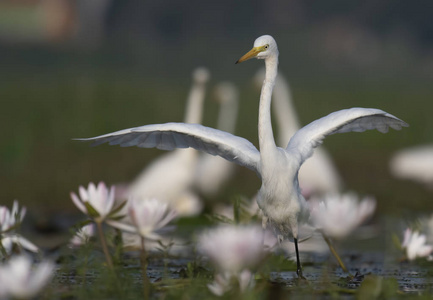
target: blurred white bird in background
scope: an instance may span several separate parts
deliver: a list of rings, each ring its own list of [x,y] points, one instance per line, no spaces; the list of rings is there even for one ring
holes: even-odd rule
[[[93,145],[97,145],[107,142],[111,145],[132,146],[170,150],[189,147],[215,155],[219,156],[255,171],[262,180],[262,185],[258,193],[257,202],[264,215],[263,225],[269,225],[280,240],[293,238],[295,245],[297,264],[297,274],[302,278],[302,270],[299,258],[298,243],[298,226],[308,220],[308,208],[305,200],[301,193],[298,181],[298,173],[301,166],[313,153],[314,149],[321,144],[326,136],[337,133],[358,132],[375,129],[383,133],[387,132],[389,127],[398,130],[409,125],[403,121],[379,109],[365,108],[354,108],[337,111],[314,121],[296,132],[285,149],[276,146],[273,134],[271,120],[271,97],[277,74],[279,52],[275,41],[270,35],[264,35],[256,39],[253,48],[235,63],[239,63],[252,58],[264,59],[266,68],[266,74],[260,97],[258,130],[260,151],[251,143],[245,139],[223,131],[196,124],[176,123],[154,124],[122,130],[92,138],[80,139],[86,141],[94,141]]]
[[[200,199],[192,190],[195,178],[195,170],[199,153],[192,149],[179,149],[164,155],[151,162],[133,182],[130,186],[128,191],[128,195],[133,198],[143,199],[154,198],[169,203],[172,208],[176,210],[179,216],[188,216],[197,214],[202,210],[203,205]],[[187,101],[185,115],[184,119],[185,123],[198,124],[202,123],[203,104],[205,96],[206,84],[210,77],[209,71],[204,68],[197,68],[193,73],[193,83]]]
[[[200,193],[207,197],[213,198],[222,191],[223,186],[230,179],[234,172],[234,164],[220,157],[207,154],[202,154],[198,162],[196,178],[196,186]],[[231,82],[222,82],[215,87],[215,95],[220,107],[218,116],[217,127],[220,130],[225,131],[233,134],[235,130],[238,111],[239,93],[237,88]]]
[[[303,164],[299,171],[298,177],[303,196],[308,198],[312,195],[322,195],[330,193],[334,194],[340,192],[342,187],[342,180],[328,152],[323,148],[318,148],[312,157]],[[293,101],[292,94],[288,82],[280,71],[277,75],[273,92],[272,111],[276,119],[277,131],[277,144],[281,147],[286,147],[290,139],[300,128],[300,124]],[[254,81],[256,86],[261,87],[265,77],[265,69],[261,68],[254,76]]]
[[[394,154],[390,162],[390,168],[392,175],[398,178],[412,180],[423,184],[433,190],[433,145],[422,145],[401,150]]]

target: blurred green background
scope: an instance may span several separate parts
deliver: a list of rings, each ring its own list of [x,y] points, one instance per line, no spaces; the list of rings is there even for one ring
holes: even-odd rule
[[[252,47],[254,39],[263,34],[272,34],[278,43],[280,52],[280,69],[290,82],[295,103],[302,125],[333,111],[355,106],[380,108],[397,116],[409,123],[410,127],[399,132],[392,131],[385,135],[375,132],[343,134],[326,138],[324,145],[331,154],[344,180],[346,189],[377,196],[379,213],[403,215],[418,212],[429,213],[433,207],[432,194],[425,187],[415,183],[394,179],[390,174],[388,166],[391,155],[402,148],[431,142],[433,129],[431,116],[433,91],[433,26],[431,1],[377,0],[355,1],[334,0],[324,1],[281,0],[261,1],[156,1],[102,0],[94,1],[42,0],[4,1],[0,2],[0,85],[1,119],[0,161],[1,205],[10,205],[15,198],[26,205],[36,218],[44,218],[53,214],[78,212],[70,200],[68,193],[89,182],[104,181],[109,184],[131,181],[151,159],[164,152],[158,150],[101,146],[92,149],[88,144],[72,141],[73,137],[89,137],[139,125],[172,121],[182,121],[185,101],[191,84],[191,73],[198,66],[207,66],[212,76],[205,105],[204,125],[215,126],[217,105],[211,101],[213,87],[222,80],[233,81],[240,89],[240,111],[236,133],[257,144],[257,115],[259,92],[253,85],[252,76],[264,63],[253,61],[240,65],[233,63]],[[235,178],[219,196],[222,200],[237,194],[252,196],[260,187],[259,179],[247,169],[238,168]]]

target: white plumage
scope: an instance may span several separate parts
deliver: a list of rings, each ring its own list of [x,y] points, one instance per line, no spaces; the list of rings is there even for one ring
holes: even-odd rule
[[[263,222],[270,225],[276,235],[281,239],[294,238],[297,257],[298,275],[302,276],[298,252],[298,224],[306,221],[308,214],[308,210],[304,197],[301,195],[297,177],[299,169],[305,160],[311,156],[315,147],[319,146],[325,137],[332,134],[354,131],[359,132],[372,129],[376,129],[382,132],[387,132],[389,127],[398,130],[408,125],[403,121],[390,114],[378,109],[366,108],[354,108],[337,111],[313,122],[297,131],[291,139],[286,148],[276,147],[272,130],[270,111],[272,92],[277,74],[278,58],[278,49],[275,41],[270,35],[264,35],[255,40],[253,49],[239,59],[238,63],[254,57],[265,60],[266,74],[260,98],[259,111],[259,122],[258,126],[260,151],[246,139],[215,129],[196,124],[172,123],[147,125],[115,132],[92,138],[81,140],[94,141],[95,145],[107,142],[112,145],[131,146],[169,150],[191,147],[195,149],[219,156],[255,171],[262,180],[262,185],[258,193],[257,202],[265,217]]]
[[[390,168],[393,175],[398,178],[405,179],[409,179],[423,184],[433,189],[433,145],[422,145],[401,150],[393,156],[390,162]]]
[[[198,158],[198,152],[192,149],[179,149],[158,158],[145,168],[129,187],[128,195],[134,198],[142,199],[155,198],[168,203],[177,211],[179,215],[187,216],[196,214],[200,212],[203,206],[201,201],[197,195],[192,191],[195,177],[195,168]],[[193,73],[193,82],[190,93],[188,97],[184,119],[186,123],[201,123],[202,119],[203,104],[205,96],[205,86],[209,78],[209,72],[203,68],[198,68]]]
[[[228,161],[220,157],[206,154],[202,154],[198,162],[196,178],[195,182],[198,189],[202,194],[208,197],[215,197],[221,190],[224,184],[230,179],[234,172],[234,165]],[[235,129],[238,110],[238,90],[231,82],[223,82],[218,84],[215,90],[215,96],[220,106],[217,127],[218,129],[226,132],[233,133]]]
[[[322,148],[318,148],[312,157],[304,163],[300,169],[298,176],[301,189],[304,196],[309,195],[316,194],[338,193],[341,189],[342,181],[327,151]],[[294,134],[300,128],[300,124],[292,98],[292,94],[288,82],[282,74],[279,72],[276,78],[275,85],[273,92],[272,111],[276,119],[277,131],[277,144],[281,147],[285,147],[288,143],[290,139]],[[255,76],[255,84],[261,86],[265,76],[265,69],[260,69]]]

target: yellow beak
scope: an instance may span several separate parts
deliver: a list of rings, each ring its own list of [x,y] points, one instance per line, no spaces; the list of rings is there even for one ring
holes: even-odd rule
[[[244,55],[238,60],[234,63],[237,64],[247,60],[255,57],[261,52],[265,50],[264,47],[254,47],[248,52]]]

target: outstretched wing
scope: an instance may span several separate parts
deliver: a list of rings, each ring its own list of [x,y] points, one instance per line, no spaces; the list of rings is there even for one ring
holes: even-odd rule
[[[301,164],[313,154],[314,148],[320,145],[326,136],[337,133],[354,132],[362,132],[375,129],[383,133],[388,132],[389,127],[399,131],[403,127],[408,127],[409,125],[398,118],[379,109],[367,108],[351,108],[334,112],[326,116],[316,120],[297,131],[290,140],[286,148],[290,153],[300,158]]]
[[[230,161],[246,167],[254,171],[259,174],[258,168],[260,159],[260,154],[256,147],[246,139],[231,134],[223,131],[203,126],[198,124],[176,123],[166,123],[164,124],[155,124],[132,128],[119,131],[91,138],[76,139],[83,141],[93,141],[92,146],[108,143],[111,145],[119,145],[123,147],[137,146],[144,148],[157,148],[163,150],[172,150],[176,148],[186,148],[190,147],[210,154],[220,156]]]

